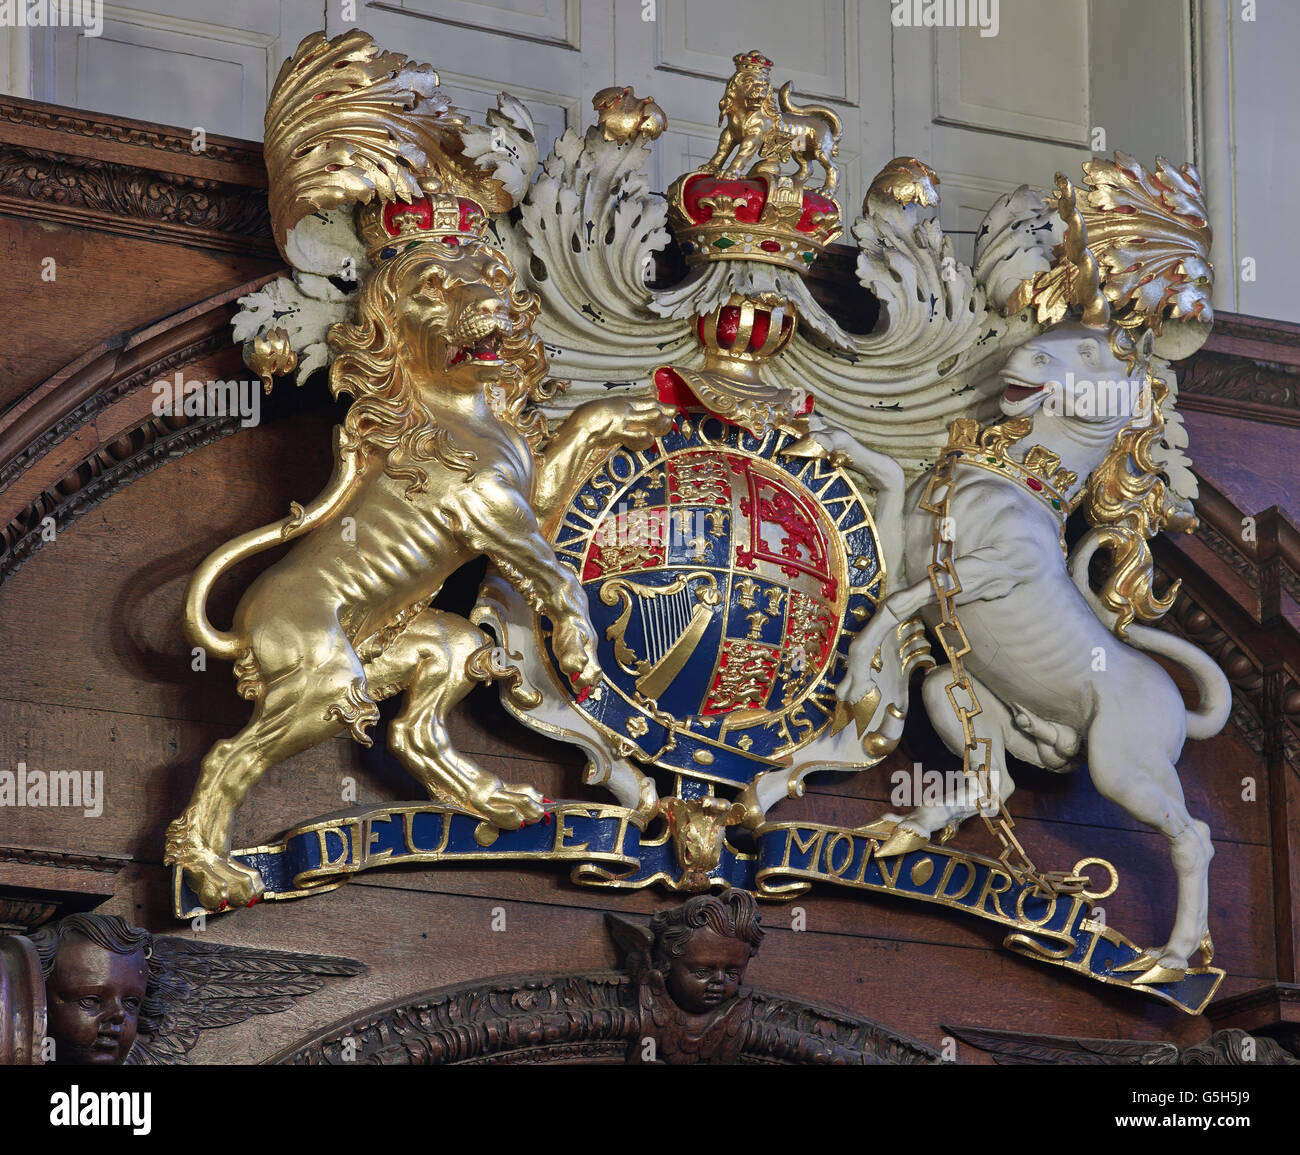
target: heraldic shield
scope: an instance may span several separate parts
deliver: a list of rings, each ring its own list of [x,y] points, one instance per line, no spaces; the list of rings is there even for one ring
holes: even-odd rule
[[[835,688],[851,642],[883,596],[885,573],[871,516],[850,477],[824,460],[789,455],[795,437],[775,429],[756,434],[696,407],[682,410],[673,430],[648,450],[615,452],[581,485],[568,505],[553,540],[558,559],[579,577],[601,640],[597,650],[604,680],[579,698],[577,706],[602,731],[635,747],[630,756],[693,780],[744,787],[760,773],[791,768],[798,751],[829,730],[836,711]]]
[[[1199,179],[1189,166],[1150,173],[1132,157],[1089,162],[1079,190],[1061,174],[1050,197],[1020,187],[990,209],[967,267],[938,223],[938,177],[917,158],[896,157],[875,177],[853,227],[859,280],[881,307],[872,333],[848,333],[819,305],[804,277],[842,228],[836,197],[839,120],[831,109],[796,105],[759,51],[739,53],[722,98],[718,152],[657,195],[643,171],[666,119],[654,101],[614,87],[595,95],[596,125],[563,133],[541,169],[529,111],[506,93],[481,126],[457,111],[434,72],[353,33],[308,37],[282,69],[267,112],[266,154],[275,239],[294,271],[241,300],[234,333],[269,390],[276,376],[328,368],[331,391],[354,398],[336,437],[334,478],[315,500],[212,553],[190,581],[185,623],[192,642],[233,663],[239,692],[255,704],[247,728],[208,751],[193,797],[166,837],[177,916],[321,892],[373,867],[472,861],[561,862],[580,885],[701,892],[732,887],[783,900],[821,883],[946,906],[1003,927],[1008,950],[1199,1012],[1221,982],[1208,929],[1208,831],[1167,788],[1182,739],[1217,733],[1231,704],[1225,676],[1195,647],[1149,627],[1173,601],[1154,592],[1149,538],[1194,525],[1167,361],[1194,350],[1209,330],[1209,237]],[[1174,931],[1165,947],[1143,949],[1108,924],[1096,903],[1116,890],[1119,872],[1096,856],[1059,871],[1038,870],[1012,828],[1007,754],[1061,772],[1109,756],[1097,727],[1126,741],[1111,798],[1170,839],[1180,884]],[[368,746],[382,700],[402,698],[387,744],[428,800],[344,810],[300,825],[269,845],[230,849],[233,813],[266,767],[344,732]],[[959,790],[853,828],[769,817],[813,772],[869,770],[898,747],[910,701],[961,764]],[[585,781],[605,798],[551,801],[529,784],[507,784],[454,749],[446,717],[475,685],[496,684],[516,720],[586,753]],[[1122,412],[1048,408],[1048,372],[1133,377]],[[207,620],[207,594],[224,571],[262,550],[297,543],[250,586],[228,631]],[[489,563],[474,605],[462,616],[434,602],[449,574],[480,556]],[[952,844],[961,824],[978,816],[1000,849],[994,858]],[[1181,664],[1201,693],[1192,710],[1147,650]],[[675,285],[654,287],[655,257],[675,242],[687,271]],[[1073,658],[1104,643],[1119,671],[1105,686]],[[1090,586],[1089,561],[1100,548],[1119,558],[1100,593]],[[1177,741],[1164,740],[1139,706],[1160,695]],[[1165,793],[1153,820],[1124,784]],[[1092,528],[1067,549],[1066,520],[1076,509]],[[1105,725],[1070,702],[1107,708]]]

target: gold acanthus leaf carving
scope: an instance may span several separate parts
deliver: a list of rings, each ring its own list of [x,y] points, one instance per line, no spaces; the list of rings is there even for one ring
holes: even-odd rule
[[[467,192],[489,212],[508,211],[511,202],[502,185],[465,158],[460,133],[467,123],[440,88],[436,70],[380,48],[367,33],[355,29],[330,40],[319,32],[306,37],[280,70],[266,112],[265,152],[273,233],[283,252],[288,232],[307,215],[351,204],[365,204],[375,199],[406,202],[444,188]]]

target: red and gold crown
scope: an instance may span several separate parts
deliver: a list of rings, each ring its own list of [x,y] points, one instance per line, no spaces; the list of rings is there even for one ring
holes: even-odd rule
[[[488,224],[488,216],[481,205],[471,198],[448,193],[437,193],[407,202],[383,202],[376,200],[357,209],[357,229],[364,243],[371,262],[390,259],[419,243],[432,240],[455,246],[467,241],[482,241]]]
[[[747,72],[755,74],[765,81],[770,77],[770,72],[774,62],[755,49],[733,55],[733,64],[735,68],[736,74]]]
[[[727,180],[702,171],[681,176],[669,189],[669,223],[689,267],[713,260],[753,260],[776,264],[802,273],[808,269],[826,246],[842,234],[839,210],[833,201],[814,192],[802,192],[789,179],[762,174]]]
[[[825,246],[842,234],[840,213],[833,199],[838,175],[835,164],[841,128],[838,116],[828,108],[795,105],[788,83],[775,93],[770,82],[771,60],[755,50],[733,56],[735,70],[720,101],[722,131],[715,155],[698,171],[680,176],[668,190],[669,224],[690,267],[714,260],[755,260],[805,273]],[[823,187],[809,191],[806,180],[814,163],[824,170]],[[783,173],[783,166],[797,164],[795,174]]]

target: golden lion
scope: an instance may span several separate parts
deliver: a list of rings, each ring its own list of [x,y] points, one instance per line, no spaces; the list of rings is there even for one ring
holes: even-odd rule
[[[841,125],[838,117],[830,108],[796,105],[790,99],[790,82],[780,87],[778,100],[767,77],[767,61],[756,62],[756,52],[734,56],[737,67],[719,103],[719,123],[723,128],[715,155],[702,167],[725,178],[736,178],[758,172],[777,173],[781,159],[792,159],[799,165],[793,179],[801,188],[813,160],[826,172],[820,195],[833,197],[837,183],[837,169],[832,162],[837,156]],[[726,163],[734,149],[735,158]]]
[[[168,830],[165,862],[180,865],[206,908],[250,904],[263,893],[261,876],[230,858],[230,824],[246,793],[269,767],[347,729],[368,746],[365,728],[378,719],[377,702],[406,691],[405,706],[391,726],[391,749],[433,797],[464,808],[497,828],[512,829],[541,816],[543,799],[531,786],[505,784],[452,749],[446,726],[448,713],[476,683],[502,679],[515,692],[518,672],[498,663],[491,639],[462,617],[429,606],[448,576],[475,555],[485,555],[552,627],[552,649],[561,668],[581,691],[601,677],[584,592],[557,560],[539,528],[576,474],[615,444],[644,448],[670,427],[671,410],[652,400],[604,399],[581,406],[548,440],[543,416],[527,404],[551,396],[561,384],[547,379],[543,345],[530,328],[539,304],[532,294],[516,289],[506,258],[485,243],[414,245],[379,268],[360,291],[357,322],[332,326],[331,389],[355,398],[336,436],[336,468],[330,484],[305,510],[231,541],[202,562],[187,590],[186,627],[191,640],[214,656],[234,660],[239,691],[255,703],[252,719],[236,737],[216,743],[205,758],[190,804]],[[235,563],[291,539],[298,543],[251,584],[237,607],[232,631],[219,631],[206,619],[206,601],[215,581]]]

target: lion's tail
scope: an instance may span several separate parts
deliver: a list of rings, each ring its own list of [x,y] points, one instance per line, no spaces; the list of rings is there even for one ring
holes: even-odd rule
[[[184,618],[186,633],[193,644],[203,647],[210,656],[232,661],[241,657],[248,648],[248,641],[232,631],[217,630],[208,619],[206,611],[208,597],[214,585],[228,569],[253,555],[296,538],[317,527],[336,513],[351,491],[360,470],[359,453],[343,446],[343,429],[336,429],[335,468],[329,485],[305,508],[294,502],[287,517],[234,538],[205,558],[193,574],[186,591]]]
[[[829,124],[833,140],[836,142],[834,151],[838,152],[838,138],[841,133],[841,122],[837,114],[829,108],[815,105],[801,106],[794,104],[790,98],[791,82],[787,81],[779,90],[779,100],[782,111],[788,114],[823,119]]]

